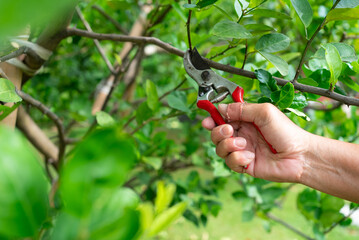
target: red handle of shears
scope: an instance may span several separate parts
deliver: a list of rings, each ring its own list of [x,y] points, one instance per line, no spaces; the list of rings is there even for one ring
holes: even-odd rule
[[[208,100],[199,100],[197,103],[197,107],[201,109],[206,110],[211,116],[215,122],[218,126],[221,125],[226,124],[226,123],[216,107]],[[233,93],[232,96],[233,100],[236,102],[244,103],[243,96],[244,92],[243,88],[239,87],[237,87]],[[272,153],[276,154],[277,152],[273,147],[264,137],[261,131],[257,125],[253,123],[255,127],[268,145]]]

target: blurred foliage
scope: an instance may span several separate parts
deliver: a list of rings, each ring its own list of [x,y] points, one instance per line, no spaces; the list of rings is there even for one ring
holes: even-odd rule
[[[49,171],[59,182],[49,183],[40,167],[41,159],[32,152],[19,134],[0,129],[1,142],[7,142],[21,151],[1,143],[0,174],[0,201],[5,210],[0,212],[0,239],[12,239],[22,237],[38,237],[42,239],[151,239],[182,215],[196,226],[204,226],[221,212],[222,204],[217,193],[224,188],[229,178],[235,178],[239,189],[231,194],[242,206],[242,221],[249,221],[258,216],[269,223],[268,213],[279,207],[290,187],[233,173],[215,153],[214,145],[209,141],[209,133],[201,127],[200,120],[208,114],[196,108],[197,84],[185,74],[181,58],[167,53],[153,46],[146,46],[134,87],[130,88],[125,80],[119,81],[106,108],[93,117],[91,109],[101,84],[111,73],[90,39],[73,36],[63,40],[41,70],[23,87],[25,91],[45,104],[63,120],[69,137],[81,140],[75,147],[68,146],[66,161],[59,174],[51,166]],[[188,12],[192,11],[191,30],[192,42],[203,55],[216,61],[255,72],[258,79],[250,79],[218,71],[222,75],[245,88],[246,102],[271,102],[287,114],[296,124],[315,134],[351,142],[358,143],[358,111],[356,107],[337,106],[329,99],[317,95],[295,91],[291,82],[280,88],[272,76],[293,80],[307,40],[311,38],[332,7],[333,1],[281,0],[250,1],[200,0],[190,4],[186,1],[156,0],[149,4],[143,0],[86,0],[77,4],[95,33],[118,33],[118,29],[91,6],[96,4],[128,31],[143,12],[144,5],[152,7],[147,15],[148,27],[144,34],[156,37],[182,50],[187,50],[186,24]],[[334,91],[357,98],[359,65],[357,55],[359,40],[351,37],[359,34],[358,21],[350,21],[349,17],[357,19],[359,2],[342,0],[323,28],[314,39],[297,82]],[[342,207],[345,201],[310,189],[298,193],[297,206],[301,213],[313,226],[313,233],[305,233],[323,240],[328,229],[339,222],[344,227],[351,224],[350,218],[343,221]],[[29,24],[37,24],[39,19],[20,18],[7,12],[1,18],[10,20],[3,24],[4,34],[14,34]],[[55,4],[42,4],[38,1],[26,1],[17,13],[27,17],[30,11],[45,13],[38,16],[42,20],[57,9]],[[110,62],[124,63],[127,59],[118,59],[125,43],[102,41],[101,44]],[[31,116],[49,135],[53,136],[53,123],[34,108],[26,107]],[[173,173],[184,168],[192,168],[185,180],[178,180]],[[70,27],[85,28],[79,17],[75,14]],[[2,56],[16,49],[8,43],[0,47]],[[210,179],[200,176],[198,169],[210,170],[214,175]],[[167,8],[171,9],[158,24],[153,24]],[[127,60],[135,57],[139,47],[135,45]],[[33,32],[30,41],[35,41],[41,31]],[[3,102],[15,102],[20,99],[1,98]],[[9,109],[0,106],[0,114],[9,113]],[[16,4],[11,1],[2,1],[17,9]],[[5,90],[10,91],[10,98],[13,88],[7,84]],[[50,206],[46,203],[50,194]],[[322,112],[316,108],[329,109]],[[351,204],[352,210],[358,206]],[[33,6],[30,2],[40,3]]]

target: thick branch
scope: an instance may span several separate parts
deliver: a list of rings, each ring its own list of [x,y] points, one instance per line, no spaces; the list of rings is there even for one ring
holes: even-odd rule
[[[74,28],[66,29],[66,34],[64,35],[70,36],[74,36],[74,35],[97,39],[100,40],[107,40],[123,42],[131,42],[137,44],[153,44],[158,46],[164,49],[168,52],[178,56],[183,57],[185,52],[172,46],[171,45],[153,37],[134,37],[122,35],[114,34],[108,34],[92,33]],[[315,94],[327,97],[338,101],[344,103],[342,104],[359,106],[359,99],[354,98],[345,96],[334,92],[331,92],[326,89],[310,86],[294,82],[293,84],[296,89],[302,92],[306,92]],[[204,59],[210,66],[216,69],[224,71],[230,73],[254,79],[256,79],[256,76],[254,72],[249,71],[226,65],[215,62],[208,59]],[[283,86],[289,82],[283,78],[274,77],[278,85]]]
[[[18,111],[17,122],[16,121],[17,128],[21,130],[21,131],[27,138],[36,149],[48,159],[53,159],[57,162],[58,154],[58,149],[53,143],[45,134],[40,128],[31,118],[26,112],[24,108],[20,106]]]
[[[95,45],[108,68],[112,73],[115,73],[115,70],[113,66],[109,60],[106,56],[106,55],[99,41],[100,40],[95,39],[93,40],[95,44]],[[80,19],[84,25],[88,32],[93,32],[91,27],[84,17],[81,11],[78,7],[76,7],[76,11]]]
[[[66,141],[64,132],[64,127],[60,118],[55,114],[48,108],[43,104],[39,101],[33,98],[29,95],[19,90],[16,90],[17,93],[24,101],[40,110],[40,111],[51,119],[55,124],[58,130],[59,144],[59,149],[58,156],[57,167],[61,167],[66,148]]]

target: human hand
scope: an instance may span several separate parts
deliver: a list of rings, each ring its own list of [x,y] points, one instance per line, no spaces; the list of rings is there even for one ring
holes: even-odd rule
[[[216,147],[216,151],[218,156],[225,159],[227,165],[233,170],[240,173],[248,173],[249,175],[267,180],[279,182],[299,182],[308,152],[312,135],[296,125],[273,105],[268,103],[260,104],[252,104],[234,103],[232,104],[220,104],[218,108],[219,112],[227,118],[227,124],[216,127],[215,123],[211,117],[204,119],[202,123],[203,127],[212,131],[211,137]],[[273,154],[270,149],[264,138],[273,146],[277,153]],[[263,135],[259,133],[254,124],[259,128]],[[243,168],[247,165],[248,169]]]

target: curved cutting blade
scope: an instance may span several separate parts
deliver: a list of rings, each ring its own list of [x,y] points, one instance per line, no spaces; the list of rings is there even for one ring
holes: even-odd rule
[[[193,48],[191,52],[190,50],[191,61],[194,67],[198,70],[205,70],[210,69],[210,67],[207,62],[204,61],[201,56],[198,52],[196,48]]]

